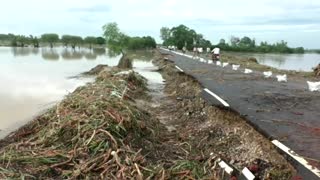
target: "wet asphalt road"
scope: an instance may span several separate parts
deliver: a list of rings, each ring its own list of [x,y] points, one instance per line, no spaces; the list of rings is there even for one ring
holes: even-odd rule
[[[201,62],[200,61],[176,54],[166,50],[160,50],[161,53],[173,55],[167,57],[172,61],[186,73],[192,76],[198,80],[204,88],[207,88],[223,99],[229,104],[231,109],[241,114],[248,122],[254,126],[265,135],[271,139],[277,139],[300,155],[315,159],[320,160],[320,93],[308,91],[306,82],[292,80],[288,77],[288,83],[281,83],[277,82],[276,78],[264,78],[261,72],[255,72],[251,74],[244,74],[244,67],[240,67],[237,71],[232,70],[232,66],[223,67]],[[205,99],[214,105],[223,107],[224,105],[206,92],[203,92]]]

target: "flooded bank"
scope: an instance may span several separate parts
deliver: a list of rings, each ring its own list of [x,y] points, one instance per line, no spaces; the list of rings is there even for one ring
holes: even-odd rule
[[[0,169],[0,177],[13,178],[24,176],[36,178],[63,178],[140,179],[182,179],[188,177],[196,179],[222,179],[227,176],[218,174],[222,170],[217,164],[222,160],[234,167],[234,173],[230,174],[233,178],[240,176],[239,171],[245,167],[249,168],[258,166],[259,171],[254,171],[255,176],[260,178],[287,179],[296,173],[292,168],[270,145],[265,139],[250,127],[237,115],[208,105],[201,97],[201,89],[199,84],[189,76],[179,73],[174,66],[163,61],[163,57],[157,53],[155,63],[157,67],[152,64],[151,59],[136,56],[133,60],[133,71],[108,67],[101,70],[94,82],[78,88],[58,104],[4,140],[0,142],[0,163],[4,168]]]
[[[2,138],[12,131],[29,121],[35,116],[62,100],[65,95],[73,91],[78,87],[94,80],[91,78],[87,77],[79,78],[71,78],[100,64],[117,65],[119,57],[112,57],[108,56],[106,49],[78,49],[74,50],[66,48],[56,48],[52,49],[48,48],[20,48],[0,47],[0,82],[3,88],[0,89],[0,138]]]
[[[0,138],[3,138],[11,132],[17,129],[60,101],[68,94],[74,91],[76,88],[94,80],[94,77],[82,76],[76,76],[100,64],[111,66],[116,66],[121,56],[110,57],[106,49],[76,49],[75,51],[69,48],[27,48],[18,48],[0,47],[0,57],[1,63],[0,78],[0,82],[5,85],[0,90],[0,122]],[[148,87],[153,94],[161,94],[164,85],[163,80],[160,74],[156,72],[157,68],[152,63],[152,54],[149,52],[139,52],[137,53],[131,52],[134,70],[138,72],[148,80]]]
[[[265,65],[282,70],[289,70],[302,71],[309,72],[320,63],[320,54],[311,53],[299,54],[286,54],[258,53],[251,53],[225,52],[225,54],[230,55],[247,58],[252,57],[256,58],[259,64]]]

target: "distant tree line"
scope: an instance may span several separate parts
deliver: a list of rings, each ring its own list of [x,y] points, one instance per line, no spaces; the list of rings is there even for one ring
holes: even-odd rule
[[[120,53],[125,54],[125,52],[123,51],[130,50],[134,50],[149,49],[156,48],[156,43],[155,39],[150,36],[136,37],[138,36],[132,37],[127,35],[120,31],[118,27],[117,23],[113,22],[107,24],[103,26],[104,36],[106,40],[107,47],[111,50],[117,53],[117,52]]]
[[[304,51],[307,51],[305,52],[312,53],[316,53],[320,54],[320,49],[308,49]]]
[[[180,26],[170,28],[166,27],[162,27],[160,30],[160,36],[163,41],[163,46],[168,46],[172,45],[177,46],[178,49],[182,49],[185,46],[188,50],[192,50],[194,46],[199,47],[204,47],[202,48],[210,47],[212,46],[210,41],[205,39],[203,35],[198,33],[197,34],[195,30],[189,28],[184,25],[178,25]]]
[[[287,42],[283,41],[278,42],[273,44],[269,44],[266,42],[262,42],[258,45],[256,44],[255,39],[252,39],[246,36],[241,38],[232,36],[230,39],[230,43],[228,44],[225,39],[221,39],[219,43],[213,46],[210,41],[205,39],[202,34],[198,34],[195,30],[189,28],[184,25],[180,25],[172,28],[164,27],[160,28],[160,36],[163,41],[163,46],[170,46],[174,45],[181,50],[185,46],[188,50],[192,50],[194,46],[195,47],[200,47],[205,48],[210,47],[212,50],[215,46],[225,51],[248,52],[273,53],[304,53],[304,47],[292,48],[288,47]]]
[[[245,52],[249,52],[270,53],[304,53],[304,50],[305,51],[303,47],[292,48],[288,47],[287,42],[283,41],[283,40],[279,42],[272,44],[268,44],[268,42],[262,42],[258,45],[256,44],[255,39],[252,39],[246,36],[242,38],[232,36],[230,40],[230,44],[226,43],[227,42],[223,39],[219,40],[221,41],[215,46],[222,48],[221,49],[226,51]]]
[[[77,46],[78,47],[86,45],[90,48],[91,48],[95,45],[104,45],[106,40],[102,37],[96,37],[90,36],[83,38],[81,36],[69,35],[63,35],[62,34],[61,39],[58,34],[52,33],[48,33],[40,36],[40,38],[31,35],[29,36],[20,35],[8,34],[0,34],[0,43],[3,44],[9,45],[15,47],[23,47],[31,45],[32,46],[36,48],[40,46],[40,42],[43,45],[49,45],[52,49],[56,43],[61,43],[66,47],[72,47],[74,50]]]

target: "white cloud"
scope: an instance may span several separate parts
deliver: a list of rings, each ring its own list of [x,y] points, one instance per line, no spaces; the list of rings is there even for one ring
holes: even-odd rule
[[[304,36],[309,37],[310,33],[318,32],[320,25],[320,0],[284,0],[280,1],[276,0],[262,0],[258,1],[252,0],[226,0],[222,1],[214,0],[203,0],[199,1],[187,0],[119,0],[117,1],[111,0],[11,0],[3,2],[0,13],[0,33],[4,33],[39,34],[47,32],[58,32],[59,34],[96,35],[101,35],[101,26],[106,23],[114,21],[118,22],[120,28],[130,35],[152,35],[159,41],[159,29],[163,26],[175,26],[180,24],[184,24],[203,34],[208,38],[216,42],[221,38],[227,38],[232,35],[241,35],[254,36],[265,33],[266,40],[274,41],[284,39],[294,46],[320,47],[319,43],[310,42],[309,38],[304,41],[297,42],[293,36],[285,36],[286,32],[290,33],[295,32],[299,37]],[[320,38],[319,34],[314,38]]]

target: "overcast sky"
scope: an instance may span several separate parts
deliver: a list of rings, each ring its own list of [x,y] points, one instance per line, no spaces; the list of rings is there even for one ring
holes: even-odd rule
[[[94,0],[2,0],[0,10],[0,33],[13,33],[29,35],[30,34],[40,35],[43,33],[55,32],[59,34],[72,34],[84,36],[91,35],[97,36],[102,34],[102,26],[109,22],[117,22],[121,30],[129,35],[151,35],[160,43],[159,30],[162,26],[171,27],[183,24],[196,30],[214,43],[218,43],[219,39],[224,38],[229,41],[231,35],[238,36],[248,36],[254,38],[258,41],[265,40],[269,42],[275,42],[283,39],[288,42],[291,47],[303,46],[307,48],[320,48],[320,0],[204,0]]]

